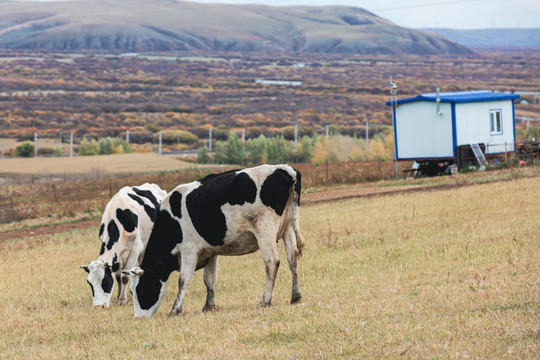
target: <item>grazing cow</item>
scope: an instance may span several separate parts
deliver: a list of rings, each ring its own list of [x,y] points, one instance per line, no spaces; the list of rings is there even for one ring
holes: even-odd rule
[[[118,293],[117,304],[122,305],[127,304],[127,285],[129,281],[129,275],[121,274],[123,269],[130,269],[138,264],[144,253],[160,203],[167,193],[157,185],[146,183],[136,187],[124,187],[109,201],[102,218],[99,234],[101,245],[99,257],[88,265],[79,266],[89,273],[87,280],[92,290],[94,307],[105,308],[110,306],[110,301],[114,285],[112,274],[114,273],[118,283]]]
[[[169,316],[176,315],[181,312],[184,299],[194,271],[204,268],[203,278],[207,289],[207,296],[203,311],[215,309],[214,288],[217,275],[217,255],[244,255],[260,250],[266,270],[266,284],[260,306],[265,307],[270,305],[279,263],[276,241],[282,237],[292,275],[292,304],[299,302],[301,297],[297,276],[297,266],[304,242],[299,229],[299,210],[301,187],[301,175],[288,165],[264,166],[230,171],[215,175],[210,175],[198,181],[178,186],[163,199],[146,251],[140,266],[130,270],[134,276],[130,288],[133,295],[135,317],[150,317],[157,311],[163,298],[170,273],[175,270],[180,270],[178,295]]]

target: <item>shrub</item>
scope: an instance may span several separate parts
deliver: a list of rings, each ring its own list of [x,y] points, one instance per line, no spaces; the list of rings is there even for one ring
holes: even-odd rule
[[[178,143],[187,144],[193,144],[198,142],[199,140],[198,136],[188,131],[182,130],[163,130],[162,133],[162,144],[174,144]],[[159,138],[159,133],[155,133],[153,137],[154,142],[157,142]]]
[[[28,141],[24,141],[24,142],[20,144],[15,147],[15,154],[16,156],[25,157],[30,157],[34,156],[35,148],[32,142]]]
[[[79,155],[82,156],[90,156],[99,155],[100,153],[100,146],[97,141],[93,139],[89,139],[85,137],[81,142],[79,148]]]
[[[210,159],[208,147],[204,146],[200,148],[199,147],[197,154],[197,163],[205,164],[210,162]]]

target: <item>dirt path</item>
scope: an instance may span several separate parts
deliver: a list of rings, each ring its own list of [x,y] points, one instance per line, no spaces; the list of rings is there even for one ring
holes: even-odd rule
[[[397,186],[395,187],[389,187],[379,188],[375,187],[365,188],[339,189],[316,193],[302,194],[301,199],[302,206],[307,206],[319,203],[359,197],[363,197],[399,193],[419,189],[419,186]],[[86,220],[78,222],[67,223],[36,227],[12,230],[8,231],[0,232],[0,242],[12,239],[25,237],[35,237],[48,235],[67,231],[99,226],[99,220]]]

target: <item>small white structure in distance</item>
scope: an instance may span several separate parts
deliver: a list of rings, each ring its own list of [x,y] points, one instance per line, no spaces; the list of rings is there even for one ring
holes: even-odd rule
[[[397,160],[436,161],[448,161],[456,164],[460,167],[460,147],[467,147],[469,152],[479,144],[486,156],[515,151],[515,120],[514,101],[520,95],[497,93],[485,90],[474,91],[421,94],[415,97],[402,99],[393,102],[389,101],[385,104],[393,107],[395,154]]]
[[[267,85],[291,86],[301,86],[303,81],[299,80],[290,80],[270,79],[255,79],[255,83],[257,83]]]

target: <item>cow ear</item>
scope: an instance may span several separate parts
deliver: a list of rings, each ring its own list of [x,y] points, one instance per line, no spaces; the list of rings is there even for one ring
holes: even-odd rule
[[[80,265],[80,268],[84,269],[88,274],[89,272],[89,266],[87,265]]]
[[[114,263],[111,267],[111,272],[115,273],[116,272],[118,271],[120,267],[120,264],[121,263],[118,262]]]

